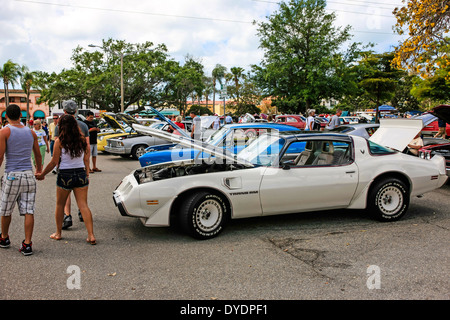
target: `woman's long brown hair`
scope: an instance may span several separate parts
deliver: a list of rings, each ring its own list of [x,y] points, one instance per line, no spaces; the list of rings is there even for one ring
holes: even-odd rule
[[[85,137],[81,132],[76,119],[71,115],[63,115],[59,120],[58,126],[59,128],[59,138],[61,145],[71,156],[73,158],[81,156],[84,151],[86,150],[87,144]]]

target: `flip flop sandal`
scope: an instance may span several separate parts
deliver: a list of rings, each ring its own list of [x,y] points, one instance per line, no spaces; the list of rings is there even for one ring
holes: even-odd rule
[[[49,236],[51,237],[50,238],[54,240],[57,240],[58,241],[62,239],[62,237],[57,237],[57,236],[53,234]]]

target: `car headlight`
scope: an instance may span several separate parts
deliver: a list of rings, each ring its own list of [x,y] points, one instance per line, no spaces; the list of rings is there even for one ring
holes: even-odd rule
[[[429,160],[431,159],[431,152],[422,151],[419,153],[419,157],[424,159]]]

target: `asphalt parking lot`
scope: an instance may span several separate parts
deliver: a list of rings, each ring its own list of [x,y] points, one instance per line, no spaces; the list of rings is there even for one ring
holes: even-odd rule
[[[55,175],[50,174],[38,184],[38,195],[33,242],[34,256],[23,257],[17,250],[23,238],[23,220],[15,210],[10,231],[11,249],[0,249],[0,299],[75,300],[328,300],[386,300],[395,299],[446,300],[450,298],[448,271],[450,253],[448,249],[450,222],[450,184],[420,198],[412,199],[408,214],[400,222],[382,223],[371,220],[363,211],[337,210],[286,215],[232,221],[219,237],[205,241],[195,240],[171,228],[145,228],[138,219],[121,216],[113,203],[112,192],[124,176],[139,165],[138,161],[103,154],[98,157],[98,165],[104,172],[91,174],[89,194],[89,204],[94,216],[94,229],[98,244],[93,247],[85,242],[87,233],[76,215],[76,205],[73,200],[74,226],[63,233],[63,240],[57,241],[48,238],[54,231]]]

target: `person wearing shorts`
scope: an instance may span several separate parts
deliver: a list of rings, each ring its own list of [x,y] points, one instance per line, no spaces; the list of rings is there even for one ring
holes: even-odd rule
[[[71,214],[71,198],[70,195],[67,199],[64,210],[65,214],[63,221],[63,229],[65,230],[72,226],[73,222]],[[76,119],[76,114],[78,110],[78,107],[75,101],[71,100],[63,101],[63,106],[64,114],[71,115]],[[88,144],[90,140],[90,135],[88,126],[82,121],[77,119],[77,123]],[[55,127],[54,134],[55,138],[59,136],[59,124]],[[82,216],[79,209],[78,215],[81,222],[83,221]]]
[[[87,199],[89,180],[89,144],[85,137],[81,132],[77,124],[77,120],[71,115],[63,115],[59,121],[59,135],[55,142],[53,157],[45,168],[42,173],[36,176],[37,180],[42,180],[59,162],[59,166],[57,178],[55,218],[56,224],[56,232],[49,236],[55,240],[62,240],[62,234],[65,204],[71,193],[73,191],[88,234],[87,242],[93,245],[97,243],[93,231],[93,223],[92,214],[87,203]]]
[[[36,133],[25,126],[20,122],[21,110],[19,106],[12,104],[6,108],[6,117],[9,123],[8,125],[0,130],[0,165],[2,165],[4,158],[6,158],[4,175],[1,180],[0,212],[1,222],[0,248],[8,248],[11,243],[9,236],[9,228],[11,221],[12,213],[17,203],[20,216],[25,216],[24,221],[25,238],[19,250],[22,254],[27,255],[33,254],[32,247],[32,236],[34,225],[34,220],[36,189],[36,181],[31,161],[31,153],[33,152],[36,162],[36,175],[42,171],[42,159]]]
[[[98,152],[97,145],[97,134],[100,130],[96,124],[94,120],[94,114],[92,111],[88,111],[86,116],[86,120],[84,122],[87,126],[89,130],[89,139],[92,162],[92,167],[89,173],[100,172],[102,171],[97,167],[97,162],[96,164]]]

